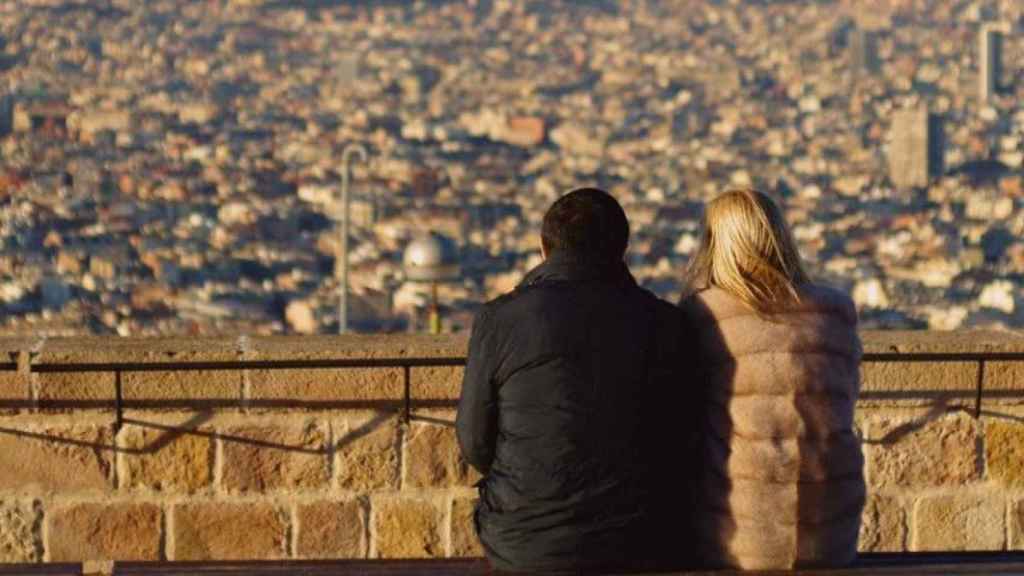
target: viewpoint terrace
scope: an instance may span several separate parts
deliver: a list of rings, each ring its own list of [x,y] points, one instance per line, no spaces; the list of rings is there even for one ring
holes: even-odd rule
[[[0,342],[9,362],[0,365],[0,457],[6,464],[0,468],[0,562],[167,560],[462,557],[481,554],[471,524],[475,474],[460,461],[451,423],[461,378],[459,363],[466,350],[462,336],[407,336],[266,338],[244,337],[225,339],[7,339]],[[1024,550],[1024,335],[986,332],[866,332],[862,398],[856,420],[864,441],[870,494],[861,539],[863,551]]]

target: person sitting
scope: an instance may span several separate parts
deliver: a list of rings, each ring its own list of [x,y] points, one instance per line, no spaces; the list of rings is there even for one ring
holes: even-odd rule
[[[790,232],[777,205],[761,191],[741,190],[723,193],[705,207],[702,240],[686,271],[686,291],[680,306],[691,324],[698,327],[697,352],[702,359],[705,397],[700,435],[705,465],[698,486],[698,548],[703,562],[711,567],[751,569],[783,569],[847,565],[855,559],[865,491],[861,445],[854,431],[853,413],[859,390],[859,366],[862,349],[856,328],[858,315],[849,296],[809,281]]]
[[[630,229],[623,209],[608,193],[595,189],[577,189],[552,204],[543,220],[541,241],[544,260],[514,291],[485,304],[475,317],[456,421],[458,441],[466,461],[482,473],[475,519],[478,534],[491,566],[498,571],[522,572],[630,569],[685,562],[687,527],[692,518],[688,474],[692,461],[679,455],[694,443],[684,415],[689,408],[679,352],[685,334],[680,310],[638,286],[623,261]]]

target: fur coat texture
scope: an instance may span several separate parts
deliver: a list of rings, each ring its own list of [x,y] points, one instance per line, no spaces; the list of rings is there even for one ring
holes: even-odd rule
[[[856,329],[857,317],[853,303],[846,295],[826,287],[810,286],[802,290],[801,303],[766,320],[737,299],[715,287],[687,298],[681,306],[699,332],[698,363],[702,365],[706,390],[701,427],[703,470],[698,481],[698,549],[709,566],[748,569],[782,569],[846,565],[855,559],[865,491],[861,445],[854,431],[853,415],[860,384],[859,367],[862,350]]]

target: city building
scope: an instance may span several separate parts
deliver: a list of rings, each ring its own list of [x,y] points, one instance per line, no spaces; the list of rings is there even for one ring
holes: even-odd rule
[[[0,94],[0,137],[10,134],[13,129],[14,101],[14,96],[10,94]]]
[[[668,300],[679,299],[681,274],[695,246],[702,203],[727,186],[754,186],[778,195],[813,277],[858,294],[866,327],[1023,326],[1024,306],[1009,307],[1005,281],[1017,286],[1024,271],[1024,104],[1006,96],[978,106],[976,72],[986,69],[986,95],[1010,88],[1007,66],[1023,46],[1006,24],[1022,22],[1016,0],[930,0],[926,2],[569,2],[287,2],[263,0],[115,2],[117,9],[87,10],[79,0],[5,0],[0,3],[0,135],[0,303],[0,332],[10,334],[102,333],[136,335],[326,332],[336,329],[339,285],[338,168],[345,147],[361,143],[369,157],[352,174],[350,301],[353,326],[360,331],[418,329],[430,302],[429,290],[403,280],[403,249],[422,233],[443,232],[458,248],[461,278],[438,287],[446,330],[466,327],[481,302],[512,289],[541,258],[538,237],[544,211],[561,193],[581,185],[604,186],[619,198],[635,227],[628,261],[638,282]]]
[[[867,75],[876,74],[880,68],[880,60],[878,56],[878,34],[874,31],[857,28],[850,31],[848,42],[848,47],[851,71],[856,75]]]
[[[1000,91],[1002,83],[1003,67],[1003,49],[1005,28],[999,24],[987,24],[982,26],[979,32],[978,62],[979,98],[980,104],[986,104]]]
[[[944,167],[944,131],[942,118],[929,112],[924,106],[895,111],[890,131],[889,166],[889,176],[893,186],[899,189],[922,188],[927,187],[932,179],[941,175]]]

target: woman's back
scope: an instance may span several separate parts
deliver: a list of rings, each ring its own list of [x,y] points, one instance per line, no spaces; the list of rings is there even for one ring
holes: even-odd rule
[[[826,288],[806,285],[800,288],[799,301],[772,315],[761,314],[723,290],[713,287],[690,296],[681,305],[699,332],[698,355],[705,371],[707,390],[702,430],[705,470],[698,499],[702,521],[699,540],[705,559],[710,565],[760,569],[847,564],[854,559],[865,493],[862,450],[853,429],[853,412],[859,389],[860,342],[856,330],[856,313],[853,303],[842,293]]]

